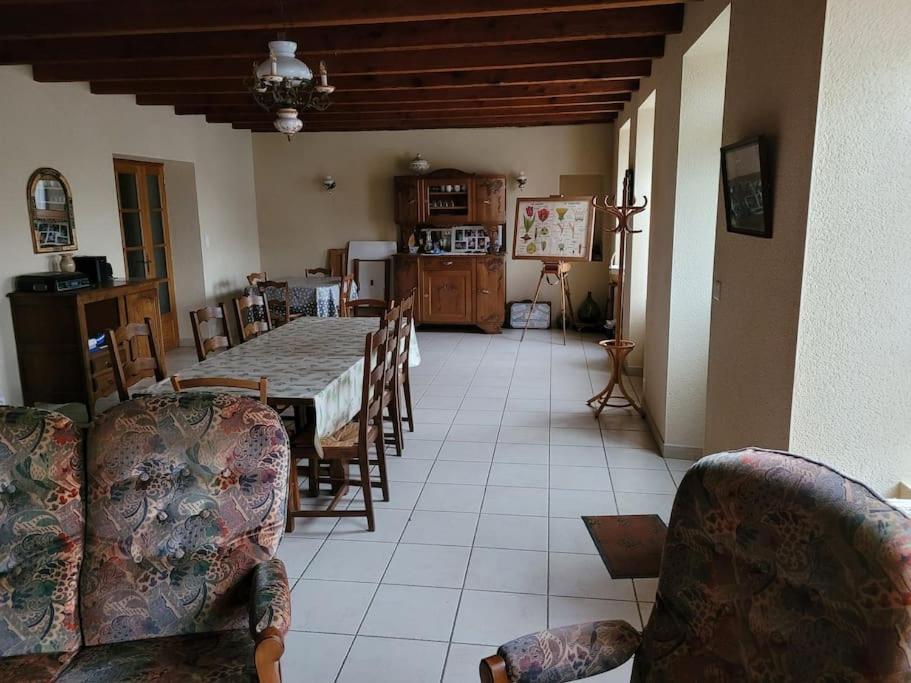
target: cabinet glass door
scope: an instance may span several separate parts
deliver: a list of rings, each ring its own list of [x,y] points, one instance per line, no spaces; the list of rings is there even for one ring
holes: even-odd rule
[[[179,340],[173,282],[166,199],[162,164],[124,160],[114,160],[125,264],[127,277],[139,279],[154,278],[162,280],[158,285],[158,294],[162,325],[162,340],[166,349],[177,347]]]

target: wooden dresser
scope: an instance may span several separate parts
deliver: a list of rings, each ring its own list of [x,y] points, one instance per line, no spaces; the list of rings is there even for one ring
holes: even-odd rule
[[[58,404],[73,402],[84,403],[93,416],[95,400],[115,390],[108,349],[90,351],[88,345],[89,338],[131,322],[141,322],[147,317],[152,319],[161,340],[161,325],[158,296],[158,279],[134,281],[120,281],[65,293],[9,293],[23,398],[26,405],[33,405],[37,402]]]
[[[415,318],[418,323],[461,325],[475,325],[487,333],[500,333],[505,315],[505,278],[506,272],[505,253],[482,255],[416,255],[396,254],[394,272],[395,296],[399,298],[415,287],[418,291]]]

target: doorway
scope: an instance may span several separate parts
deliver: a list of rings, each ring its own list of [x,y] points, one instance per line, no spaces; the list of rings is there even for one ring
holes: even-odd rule
[[[159,278],[158,293],[162,330],[162,341],[166,350],[174,348],[179,344],[178,322],[176,312],[167,205],[163,164],[121,159],[114,159],[114,165],[126,276],[131,279]]]

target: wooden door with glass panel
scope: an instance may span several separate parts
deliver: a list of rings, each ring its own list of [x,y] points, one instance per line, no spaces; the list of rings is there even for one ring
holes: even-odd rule
[[[175,302],[163,164],[116,159],[114,163],[126,274],[129,279],[157,278],[161,280],[158,286],[158,296],[162,327],[162,341],[166,350],[176,347],[179,342],[178,323],[176,315],[177,307]]]

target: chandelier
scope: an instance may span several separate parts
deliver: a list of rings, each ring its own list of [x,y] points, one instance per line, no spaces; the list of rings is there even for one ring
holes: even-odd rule
[[[329,96],[336,89],[328,84],[328,76],[324,61],[320,61],[318,75],[315,79],[310,68],[295,56],[297,45],[294,41],[278,40],[269,42],[269,58],[258,65],[254,64],[253,75],[246,85],[257,104],[265,110],[276,114],[274,127],[289,139],[303,128],[303,124],[299,117],[300,112],[309,109],[324,111],[330,106]]]

